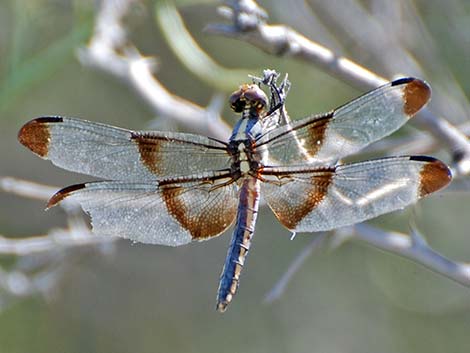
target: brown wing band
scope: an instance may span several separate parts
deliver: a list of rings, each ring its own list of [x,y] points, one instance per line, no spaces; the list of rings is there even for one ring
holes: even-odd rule
[[[143,164],[153,173],[157,175],[161,174],[161,170],[158,166],[158,157],[160,149],[160,142],[158,139],[152,138],[148,136],[136,134],[132,134],[131,139],[137,144],[140,155],[140,158]]]
[[[294,230],[300,222],[320,204],[325,198],[327,196],[329,187],[332,183],[334,175],[334,169],[326,169],[323,171],[319,171],[310,179],[310,183],[305,179],[306,186],[301,195],[288,195],[289,183],[295,183],[295,180],[285,182],[278,187],[282,188],[286,188],[283,197],[276,197],[268,201],[272,210],[280,222],[287,228],[291,230]],[[289,179],[289,175],[287,172],[285,178]]]
[[[162,187],[161,192],[162,198],[170,215],[172,215],[183,228],[189,231],[194,240],[203,240],[219,234],[231,225],[235,217],[236,207],[229,207],[229,205],[220,205],[216,208],[210,207],[209,202],[207,207],[202,208],[196,212],[194,210],[195,205],[191,205],[184,197],[185,189],[182,187],[172,186],[170,187]],[[208,191],[208,199],[210,196]]]

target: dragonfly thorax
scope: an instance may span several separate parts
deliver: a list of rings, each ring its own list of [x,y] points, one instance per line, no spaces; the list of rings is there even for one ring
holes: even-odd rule
[[[232,174],[237,178],[248,175],[257,175],[260,168],[263,157],[255,148],[255,140],[262,135],[264,131],[261,118],[265,115],[268,99],[263,90],[257,84],[245,84],[231,95],[229,101],[232,109],[238,113],[242,113],[242,117],[237,123],[234,128],[230,139],[229,150],[232,156],[232,164],[231,166]]]
[[[239,167],[242,174],[247,174],[250,170],[250,161],[248,158],[248,156],[245,151],[245,145],[244,143],[240,143],[238,147],[239,155],[240,166]]]
[[[250,139],[243,140],[232,140],[229,145],[229,150],[232,156],[231,171],[232,175],[237,179],[249,175],[253,176],[257,176],[258,172],[261,168],[263,164],[264,157],[265,157],[263,153],[255,148],[254,140]]]

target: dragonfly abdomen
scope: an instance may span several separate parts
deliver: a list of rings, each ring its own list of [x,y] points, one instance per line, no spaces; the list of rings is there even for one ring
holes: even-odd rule
[[[257,178],[249,177],[243,180],[239,197],[240,201],[239,203],[236,222],[230,245],[220,280],[217,301],[217,311],[224,312],[231,301],[238,288],[241,272],[244,266],[246,257],[250,248],[252,237],[254,233],[259,204],[260,186],[260,182]]]

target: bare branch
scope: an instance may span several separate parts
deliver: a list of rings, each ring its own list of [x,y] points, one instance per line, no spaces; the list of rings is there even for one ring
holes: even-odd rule
[[[143,98],[157,114],[171,119],[182,124],[193,131],[199,133],[209,134],[214,137],[224,139],[229,135],[230,129],[221,119],[219,113],[211,109],[206,109],[184,99],[171,94],[157,79],[154,73],[156,60],[143,55],[127,41],[125,30],[122,21],[129,8],[136,0],[110,0],[101,2],[101,8],[96,21],[95,30],[88,46],[78,52],[81,63],[112,75],[118,78],[136,90],[139,96]]]
[[[35,199],[47,201],[59,188],[37,183],[33,182],[10,177],[0,177],[0,190],[5,192],[15,194],[22,197]]]
[[[68,248],[79,246],[87,246],[113,242],[116,238],[112,238],[93,235],[90,231],[73,232],[69,230],[55,230],[46,235],[23,238],[16,238],[0,236],[0,255],[8,255],[23,256],[38,253],[61,250]],[[81,236],[75,236],[79,234]]]
[[[67,261],[65,257],[65,249],[76,249],[80,247],[91,246],[99,250],[103,253],[109,253],[114,249],[113,244],[117,239],[97,236],[92,234],[79,206],[72,202],[65,202],[62,206],[67,216],[68,228],[52,230],[45,235],[22,238],[0,235],[0,256],[18,256],[17,262],[10,271],[0,267],[0,286],[3,295],[0,299],[0,307],[7,305],[15,298],[21,298],[39,294],[48,296],[60,280],[65,272]],[[48,200],[59,188],[9,177],[0,177],[0,191],[17,195],[23,197],[41,200]],[[22,266],[21,259],[34,257],[32,256],[41,256],[44,260],[39,262],[35,261],[33,265],[27,266]],[[11,298],[5,297],[7,293]]]
[[[280,298],[283,294],[288,284],[295,273],[298,272],[310,255],[317,250],[321,249],[328,237],[328,233],[320,233],[314,237],[308,246],[303,249],[296,257],[289,266],[287,270],[281,277],[274,287],[269,291],[265,297],[264,301],[267,303],[271,303],[276,300]]]
[[[410,235],[396,232],[385,231],[379,228],[371,226],[366,223],[362,223],[348,228],[344,231],[351,234],[345,234],[340,230],[330,233],[323,233],[313,239],[311,243],[296,256],[282,276],[265,297],[265,302],[270,303],[280,298],[286,289],[290,281],[293,277],[300,269],[307,259],[314,251],[323,249],[328,241],[330,244],[337,243],[335,247],[344,242],[344,237],[354,240],[359,240],[380,249],[400,256],[410,260],[417,264],[421,265],[431,271],[444,276],[466,287],[470,287],[470,264],[462,262],[452,261],[430,247],[423,235],[419,233],[416,229],[413,229]],[[340,240],[335,240],[338,236]]]
[[[408,259],[450,279],[467,287],[470,287],[470,265],[466,263],[458,262],[448,259],[430,247],[424,239],[425,238],[414,229],[412,236],[395,232],[387,232],[372,226],[365,224],[359,224],[354,227],[355,231],[355,235],[354,239],[358,239],[374,246],[380,249],[388,251]]]
[[[0,287],[4,293],[8,294],[12,297],[26,297],[38,294],[47,295],[56,285],[57,279],[60,278],[63,271],[62,267],[58,266],[54,268],[48,268],[35,274],[31,274],[16,270],[10,271],[6,271],[0,268]],[[5,306],[5,299],[3,296],[0,307]]]
[[[51,231],[46,235],[24,238],[6,237],[0,235],[0,255],[13,255],[20,256],[64,249],[76,246],[84,246],[109,243],[115,241],[115,238],[100,237],[93,235],[89,229],[88,224],[83,218],[81,208],[76,203],[65,200],[61,205],[66,213],[69,227],[67,230],[55,230]],[[22,197],[43,200],[48,200],[59,188],[9,177],[0,177],[0,190],[8,193],[12,193]]]

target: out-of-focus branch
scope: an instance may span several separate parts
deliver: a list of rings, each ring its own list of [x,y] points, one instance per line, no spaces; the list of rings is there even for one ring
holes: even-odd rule
[[[303,249],[296,257],[289,266],[286,272],[284,273],[276,284],[269,292],[265,297],[265,302],[270,303],[280,298],[286,289],[288,284],[295,273],[298,272],[308,258],[317,250],[322,248],[328,237],[328,233],[320,233],[314,237],[310,244]]]
[[[236,0],[228,2],[229,6],[220,8],[220,14],[232,22],[228,24],[212,24],[206,27],[207,32],[239,39],[250,43],[268,53],[279,56],[290,57],[301,60],[319,67],[326,72],[362,90],[370,90],[389,81],[347,58],[337,55],[329,49],[309,39],[290,28],[283,25],[268,25],[264,16],[260,16],[260,8],[254,1]],[[434,135],[436,139],[446,145],[455,157],[455,169],[459,174],[470,174],[470,143],[467,137],[445,119],[435,116],[429,109],[425,108],[420,112],[415,120]],[[249,7],[243,4],[249,2]]]
[[[0,190],[4,192],[11,193],[15,194],[22,197],[41,200],[47,201],[59,188],[54,187],[33,182],[10,177],[0,177]]]
[[[66,213],[68,222],[68,229],[62,229],[52,230],[46,235],[36,236],[25,238],[4,237],[0,233],[0,255],[12,255],[21,256],[50,251],[55,251],[76,246],[84,246],[110,243],[116,240],[115,238],[93,236],[86,222],[82,216],[81,210],[78,204],[65,200],[60,204]],[[0,191],[17,195],[23,197],[47,201],[59,188],[46,185],[9,177],[0,177]]]
[[[80,232],[69,230],[55,230],[46,235],[29,237],[27,238],[16,238],[0,236],[0,255],[10,255],[21,256],[50,251],[54,251],[77,246],[85,246],[94,245],[112,242],[116,238],[102,237],[94,236],[90,231],[82,230]],[[79,234],[81,236],[75,236]]]
[[[387,80],[346,58],[337,56],[329,49],[309,39],[290,28],[283,25],[268,25],[262,17],[258,16],[259,10],[255,8],[242,6],[245,1],[229,1],[230,7],[223,7],[219,9],[220,15],[231,21],[231,24],[211,24],[205,27],[208,33],[239,39],[247,42],[270,54],[298,59],[317,66],[332,75],[341,79],[355,87],[364,90],[369,90],[387,82]],[[246,21],[251,25],[243,25]]]
[[[140,97],[147,101],[156,113],[184,125],[187,129],[225,139],[229,135],[230,129],[219,117],[220,104],[214,100],[206,109],[172,94],[155,78],[154,72],[156,65],[155,59],[143,56],[135,47],[128,43],[123,19],[135,0],[103,0],[96,18],[94,33],[87,47],[79,50],[78,55],[82,63],[117,77],[135,89]],[[27,271],[17,266],[7,270],[0,267],[0,289],[12,297],[22,297],[38,294],[47,294],[61,278],[66,260],[57,262],[58,258],[64,257],[65,249],[75,249],[87,246],[97,246],[100,251],[108,253],[116,239],[112,238],[93,236],[78,205],[65,200],[60,204],[67,216],[68,229],[51,230],[48,234],[23,238],[7,237],[0,235],[0,255],[9,255],[18,256],[18,262],[38,255],[43,259],[40,264],[35,264]],[[53,187],[8,177],[0,177],[0,191],[11,193],[23,197],[47,201],[58,189]],[[0,307],[7,297],[1,296]]]
[[[114,238],[100,237],[93,235],[90,230],[87,222],[84,218],[79,206],[75,203],[67,201],[61,206],[66,213],[68,226],[66,229],[52,229],[45,235],[22,238],[0,236],[0,255],[18,257],[16,264],[9,270],[0,267],[0,286],[3,295],[0,299],[0,309],[10,303],[13,299],[40,294],[47,297],[56,286],[66,268],[65,250],[88,246],[97,249],[103,253],[109,253],[113,248]],[[59,188],[9,177],[0,177],[0,192],[11,193],[22,197],[47,201]],[[33,256],[40,256],[43,260],[26,268],[21,264],[21,260]]]
[[[101,2],[101,7],[97,17],[94,33],[87,47],[83,48],[78,52],[81,63],[112,75],[118,78],[136,90],[138,96],[142,97],[157,114],[182,124],[188,129],[198,133],[208,134],[214,137],[224,139],[229,135],[230,129],[221,119],[218,111],[214,109],[215,105],[203,108],[191,102],[172,94],[159,82],[154,73],[156,66],[156,59],[143,56],[138,50],[128,42],[123,20],[130,7],[137,0],[109,0]]]
[[[286,271],[279,280],[267,294],[265,300],[269,303],[281,297],[294,275],[301,267],[307,259],[315,250],[324,248],[328,242],[328,244],[337,246],[343,243],[345,239],[359,240],[380,249],[400,256],[410,260],[426,268],[431,271],[444,276],[466,287],[470,287],[470,264],[451,260],[441,254],[430,247],[423,236],[416,229],[412,229],[411,235],[395,232],[385,231],[379,228],[369,225],[365,223],[361,223],[330,234],[324,233],[314,238],[310,245],[301,251],[291,263]]]
[[[423,236],[415,229],[412,230],[410,235],[394,232],[388,232],[366,224],[359,224],[354,227],[354,239],[358,239],[383,250],[395,253],[414,262],[422,265],[432,271],[453,280],[458,283],[470,288],[470,264],[450,260],[430,247]]]

